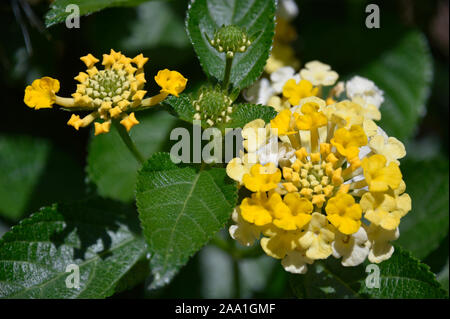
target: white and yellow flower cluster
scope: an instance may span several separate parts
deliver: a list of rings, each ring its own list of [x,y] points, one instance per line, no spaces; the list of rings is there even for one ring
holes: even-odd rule
[[[301,99],[305,97],[320,95],[324,86],[331,86],[335,84],[338,78],[338,74],[328,65],[316,60],[307,63],[297,74],[291,66],[283,66],[272,72],[268,78],[262,78],[256,82],[248,89],[244,93],[244,98],[253,103],[271,106],[278,112],[289,108],[293,105],[298,106]],[[332,104],[336,101],[333,98],[338,96],[345,90],[343,82],[339,82],[330,92],[326,100],[327,104]],[[361,100],[363,96],[355,93],[355,99]]]
[[[89,54],[80,58],[87,68],[86,72],[81,72],[74,78],[79,82],[76,92],[72,94],[72,98],[65,98],[56,95],[60,88],[59,80],[48,77],[34,80],[32,84],[26,87],[24,101],[28,106],[37,110],[43,108],[52,108],[55,103],[70,111],[90,111],[88,115],[81,119],[79,115],[73,114],[67,124],[72,126],[77,130],[81,127],[85,127],[98,119],[102,121],[95,121],[95,135],[109,132],[112,120],[117,120],[129,131],[134,125],[139,123],[134,115],[134,111],[145,109],[161,102],[170,94],[177,96],[183,91],[186,86],[187,80],[180,73],[166,69],[159,71],[155,78],[156,83],[161,87],[160,93],[152,97],[145,98],[147,91],[143,89],[146,81],[143,67],[149,59],[140,54],[132,59],[119,52],[111,50],[110,54],[103,54],[102,64],[105,68],[99,71],[95,65],[100,60]]]
[[[399,237],[398,227],[401,219],[411,210],[411,199],[406,192],[398,160],[406,155],[403,143],[389,136],[374,122],[381,118],[378,105],[374,105],[374,94],[367,93],[370,89],[382,98],[382,92],[367,80],[363,80],[365,85],[354,85],[360,78],[351,79],[347,84],[352,99],[335,100],[345,89],[341,82],[332,89],[327,101],[319,97],[322,86],[335,84],[338,74],[318,61],[308,65],[299,75],[302,80],[292,78],[285,81],[282,91],[285,106],[279,109],[278,115],[268,124],[261,120],[256,120],[247,124],[242,131],[244,152],[227,164],[227,174],[252,193],[237,206],[233,214],[234,223],[229,230],[232,237],[244,245],[253,245],[258,239],[266,254],[280,260],[286,271],[305,274],[308,265],[319,259],[325,259],[331,256],[341,259],[342,266],[356,266],[368,258],[371,262],[378,263],[389,258],[395,249],[390,242]]]

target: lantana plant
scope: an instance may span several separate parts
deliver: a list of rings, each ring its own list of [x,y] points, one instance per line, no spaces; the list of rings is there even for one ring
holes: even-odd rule
[[[100,58],[88,53],[80,58],[87,69],[73,78],[78,82],[70,97],[59,96],[60,86],[69,87],[74,83],[63,83],[49,76],[38,78],[25,88],[24,104],[39,112],[71,112],[66,123],[76,130],[93,126],[90,151],[103,152],[106,148],[96,148],[95,140],[117,133],[120,139],[111,138],[107,148],[131,153],[136,170],[126,174],[122,172],[122,152],[116,158],[105,156],[104,162],[114,162],[114,186],[121,191],[122,179],[132,177],[132,186],[127,186],[135,205],[124,204],[110,198],[111,193],[74,204],[59,203],[43,209],[15,227],[0,240],[0,297],[106,297],[142,282],[149,291],[169,284],[191,257],[208,244],[218,247],[231,257],[239,281],[239,261],[246,258],[277,259],[276,266],[288,277],[296,297],[307,297],[312,285],[320,287],[333,271],[339,282],[353,293],[352,297],[375,297],[416,296],[413,286],[396,285],[391,278],[401,278],[407,271],[431,296],[440,297],[446,295],[428,270],[395,242],[401,236],[399,227],[413,207],[400,161],[407,156],[404,144],[383,129],[382,115],[387,96],[376,82],[361,75],[342,76],[323,60],[299,61],[293,46],[297,33],[291,21],[299,14],[295,2],[268,0],[232,1],[234,6],[220,6],[220,1],[192,0],[187,10],[186,30],[207,79],[194,86],[182,70],[161,69],[152,80],[146,79],[144,69],[151,56],[147,58],[141,53],[131,59],[114,48]],[[159,107],[185,122],[178,132],[194,133],[192,139],[178,141],[177,151],[148,153],[139,146],[133,133],[141,119],[138,112]],[[367,265],[376,265],[380,277],[375,288],[365,282]],[[75,265],[80,271],[78,286],[67,286],[67,265]],[[150,134],[162,129],[149,126],[139,134]],[[155,83],[159,86],[159,94],[146,96]],[[324,296],[335,291],[331,284],[321,290]],[[29,233],[40,234],[31,245],[26,237]],[[170,141],[178,136],[173,132],[163,140]],[[88,183],[100,183],[92,173]],[[231,149],[233,154],[228,158],[221,153]],[[214,155],[205,160],[204,154],[213,150]],[[108,174],[101,165],[96,174]],[[350,267],[353,271],[351,278],[345,277]],[[209,148],[201,144],[201,138],[209,143]],[[39,263],[30,259],[39,254]],[[226,139],[231,131],[236,139]],[[194,155],[183,156],[180,151]],[[195,146],[198,141],[203,149]]]

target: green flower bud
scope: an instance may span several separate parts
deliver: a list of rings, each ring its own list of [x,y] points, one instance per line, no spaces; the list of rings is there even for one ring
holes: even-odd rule
[[[194,120],[201,120],[209,126],[216,126],[221,123],[227,123],[230,119],[229,115],[232,111],[232,99],[224,92],[218,87],[214,88],[207,87],[200,89],[200,93],[197,99],[193,101],[193,105],[196,111],[194,115]]]
[[[212,46],[219,52],[225,52],[228,58],[232,58],[236,52],[245,52],[251,44],[249,37],[246,32],[246,31],[239,27],[234,25],[229,25],[227,26],[223,26],[215,31],[213,40],[208,40]]]

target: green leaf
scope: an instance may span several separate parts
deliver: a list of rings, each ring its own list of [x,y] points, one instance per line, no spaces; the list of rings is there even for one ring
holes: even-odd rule
[[[55,24],[62,22],[71,14],[74,12],[70,10],[66,11],[67,6],[73,4],[78,6],[80,15],[87,15],[101,10],[110,7],[114,7],[135,6],[139,4],[149,0],[56,0],[50,5],[50,9],[47,13],[45,17],[45,23],[47,28]]]
[[[428,99],[433,72],[432,61],[425,35],[417,31],[411,31],[398,40],[393,47],[386,51],[366,67],[360,70],[357,74],[366,77],[375,82],[378,87],[385,92],[384,96],[385,100],[380,109],[382,114],[382,118],[379,124],[388,134],[396,137],[402,140],[406,140],[411,137],[415,132],[418,121],[425,113],[425,104]]]
[[[169,153],[158,153],[153,155],[139,172],[136,197],[141,224],[144,230],[144,234],[152,254],[151,267],[154,278],[151,287],[157,287],[169,282],[179,268],[185,264],[191,256],[209,241],[214,234],[222,228],[229,218],[236,203],[237,195],[237,189],[235,183],[228,178],[223,168],[199,168],[188,166],[178,166],[171,162]]]
[[[236,128],[245,126],[248,123],[256,119],[262,119],[267,123],[276,116],[277,112],[272,107],[268,106],[252,104],[233,104],[233,113],[230,115],[231,119],[229,122],[218,125],[219,128]],[[192,123],[194,114],[196,112],[192,105],[191,97],[182,93],[179,98],[174,97],[170,97],[165,100],[165,103],[171,107],[170,111],[182,120],[187,122]],[[206,128],[210,126],[202,122],[202,127]]]
[[[316,261],[313,265],[309,266],[306,274],[302,275],[290,275],[290,282],[294,295],[300,298],[359,298],[363,297],[358,292],[360,285],[360,281],[366,276],[363,266],[351,267],[345,267],[341,265],[340,261],[330,256],[327,260],[321,261]]]
[[[397,242],[402,247],[409,250],[418,258],[423,258],[436,249],[447,234],[449,229],[449,185],[448,181],[449,171],[449,165],[447,160],[433,159],[435,160],[419,161],[407,160],[401,163],[401,168],[407,187],[406,192],[412,197],[412,209],[402,220],[400,226],[400,237]]]
[[[110,133],[96,136],[91,139],[88,149],[87,166],[87,171],[88,177],[98,186],[98,192],[101,196],[124,201],[130,201],[134,199],[134,193],[137,174],[140,165],[127,148],[114,127],[112,125]],[[176,119],[166,112],[158,110],[150,110],[137,113],[136,117],[141,122],[130,131],[131,139],[136,143],[137,147],[145,157],[149,157],[154,152],[168,149],[168,136],[170,131],[176,124]]]
[[[173,8],[174,4],[165,2],[156,2],[151,2],[145,3],[136,8],[137,14],[137,18],[130,21],[129,27],[126,31],[127,36],[122,38],[119,46],[127,50],[142,51],[143,49],[160,48],[165,46],[179,48],[183,48],[189,46],[189,41],[184,28],[184,22],[182,18],[176,15]]]
[[[178,98],[174,96],[170,96],[163,101],[164,105],[168,105],[170,107],[169,111],[182,120],[187,122],[192,123],[194,114],[195,114],[195,109],[193,108],[191,99],[189,94],[181,93]]]
[[[236,53],[233,62],[230,80],[234,87],[244,88],[252,84],[261,74],[269,54],[274,34],[275,22],[275,0],[250,0],[246,1],[232,0],[225,2],[221,0],[193,0],[188,11],[187,22],[187,31],[203,69],[208,76],[212,76],[221,81],[224,77],[225,61],[225,53],[219,53],[208,43],[207,36],[212,39],[215,31],[223,25],[229,25],[233,24],[246,29],[247,33],[254,38],[250,47],[243,53]]]
[[[191,45],[184,27],[184,13],[178,13],[177,11],[185,10],[185,3],[170,2],[149,1],[136,7],[124,8],[112,8],[104,11],[97,15],[95,19],[90,19],[83,24],[83,30],[86,35],[86,39],[95,50],[92,54],[108,52],[111,48],[125,52],[129,55],[142,53],[146,56],[150,56],[152,65],[162,65],[166,66],[170,69],[176,65],[179,61],[191,58],[193,54],[180,54],[180,50],[192,52]],[[118,20],[122,23],[111,23]]]
[[[12,230],[4,235],[0,241],[0,297],[7,298],[104,298],[113,294],[119,281],[146,253],[145,241],[139,234],[140,230],[138,220],[134,210],[119,203],[97,199],[91,199],[71,204],[56,204],[42,209],[12,228]],[[75,272],[66,272],[67,266],[71,264],[79,265],[79,288],[67,288],[66,281],[73,282],[68,276]]]
[[[273,108],[269,106],[250,104],[234,104],[233,107],[233,112],[230,116],[231,118],[230,122],[226,123],[225,126],[232,128],[243,127],[248,123],[256,119],[263,119],[267,123],[276,116],[277,112]]]
[[[443,269],[441,270],[437,276],[437,278],[439,282],[442,286],[444,288],[447,290],[447,294],[449,291],[449,260],[447,257],[447,262]]]
[[[368,288],[365,281],[370,272],[372,276],[375,274],[371,271],[365,272],[365,267],[362,265],[355,267],[343,267],[338,260],[331,257],[323,261],[317,261],[314,265],[309,267],[308,272],[304,275],[290,275],[291,286],[295,295],[300,298],[401,298],[445,298],[446,294],[427,265],[421,263],[408,252],[396,246],[395,251],[389,260],[383,262],[378,264],[380,277],[379,288]],[[367,261],[364,265],[369,265]]]
[[[19,135],[2,135],[0,139],[0,167],[2,167],[2,175],[0,179],[0,215],[14,221],[19,219],[26,213],[59,200],[72,200],[81,197],[84,193],[84,174],[81,166],[70,157],[54,148],[47,140]]]
[[[396,298],[400,299],[413,298],[417,299],[428,298],[448,298],[447,294],[436,279],[436,275],[432,273],[427,265],[420,263],[420,261],[412,257],[410,253],[396,246],[395,252],[390,259],[379,264],[380,274],[380,288],[369,288],[363,283],[361,287],[360,293],[366,294],[372,298],[376,298],[391,299]]]

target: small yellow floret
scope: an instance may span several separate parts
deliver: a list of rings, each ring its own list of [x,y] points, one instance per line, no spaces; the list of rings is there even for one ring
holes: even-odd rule
[[[301,130],[311,130],[327,125],[327,117],[321,112],[319,112],[319,105],[315,103],[305,103],[301,108],[302,115],[296,113],[294,114],[297,127]]]
[[[300,100],[304,98],[312,96],[316,96],[318,92],[318,88],[314,88],[310,81],[304,80],[300,80],[299,83],[296,83],[295,79],[289,79],[285,84],[283,88],[283,96],[288,99],[289,103],[294,106],[299,104]]]
[[[258,226],[262,226],[272,222],[272,212],[275,208],[278,203],[282,202],[281,197],[278,193],[274,193],[269,197],[263,192],[259,192],[257,193],[253,193],[250,198],[244,198],[240,206],[241,214],[243,219],[248,222],[254,224]]]
[[[250,173],[243,176],[243,182],[246,188],[254,192],[263,192],[271,190],[276,188],[281,180],[281,171],[271,162],[263,166],[260,164],[254,164],[250,170]]]
[[[134,114],[134,111],[127,116],[127,117],[120,121],[120,125],[121,123],[126,129],[129,132],[134,125],[139,124],[139,122],[136,118]]]
[[[76,130],[79,130],[79,128],[82,123],[82,121],[78,115],[72,114],[71,117],[67,123],[69,126],[73,126]]]
[[[89,54],[80,58],[80,60],[84,62],[87,68],[90,69],[93,65],[99,61],[98,59],[93,56],[93,55],[89,53]]]
[[[143,54],[141,53],[132,59],[131,61],[136,64],[139,69],[143,68],[144,64],[148,61],[148,58],[143,56]]]
[[[402,175],[398,165],[392,161],[387,167],[386,165],[386,159],[383,155],[377,154],[368,158],[364,158],[361,164],[363,170],[364,176],[371,192],[381,192],[386,191],[390,188],[394,190],[398,188],[402,180]]]
[[[275,118],[271,120],[270,124],[272,129],[276,129],[278,135],[286,135],[295,134],[296,132],[295,128],[291,120],[293,118],[291,110],[287,109],[282,111],[281,111]]]
[[[56,98],[55,93],[59,92],[60,86],[59,81],[55,79],[48,77],[42,77],[44,78],[34,80],[32,84],[26,87],[25,92],[24,101],[26,105],[37,110],[43,108],[52,108]]]
[[[275,207],[273,214],[274,217],[273,224],[278,227],[285,230],[292,230],[299,229],[305,226],[311,219],[311,214],[313,210],[313,206],[311,202],[305,198],[301,198],[298,193],[289,193],[283,198],[283,202],[278,202]]]
[[[164,93],[171,94],[177,97],[185,88],[188,80],[182,76],[183,75],[176,71],[171,71],[167,69],[159,71],[155,78],[156,83],[161,87],[160,93]]]
[[[361,199],[360,204],[365,213],[364,217],[371,222],[387,230],[394,230],[400,225],[400,219],[408,213],[411,209],[411,197],[406,193],[399,196],[395,194],[381,193],[376,193],[366,192]]]
[[[359,147],[363,146],[367,144],[367,137],[364,132],[361,126],[357,125],[353,125],[348,131],[346,128],[340,128],[334,133],[334,137],[330,141],[332,145],[336,147],[339,153],[349,159],[351,159],[358,156],[359,152]]]
[[[329,200],[325,209],[327,214],[327,218],[333,226],[335,226],[341,233],[349,235],[357,232],[361,224],[362,210],[359,204],[356,204],[354,199],[351,195],[343,193],[339,193],[334,197]]]
[[[100,134],[107,133],[110,131],[111,121],[107,121],[102,123],[96,122],[94,123],[95,127],[95,136],[99,135]]]

